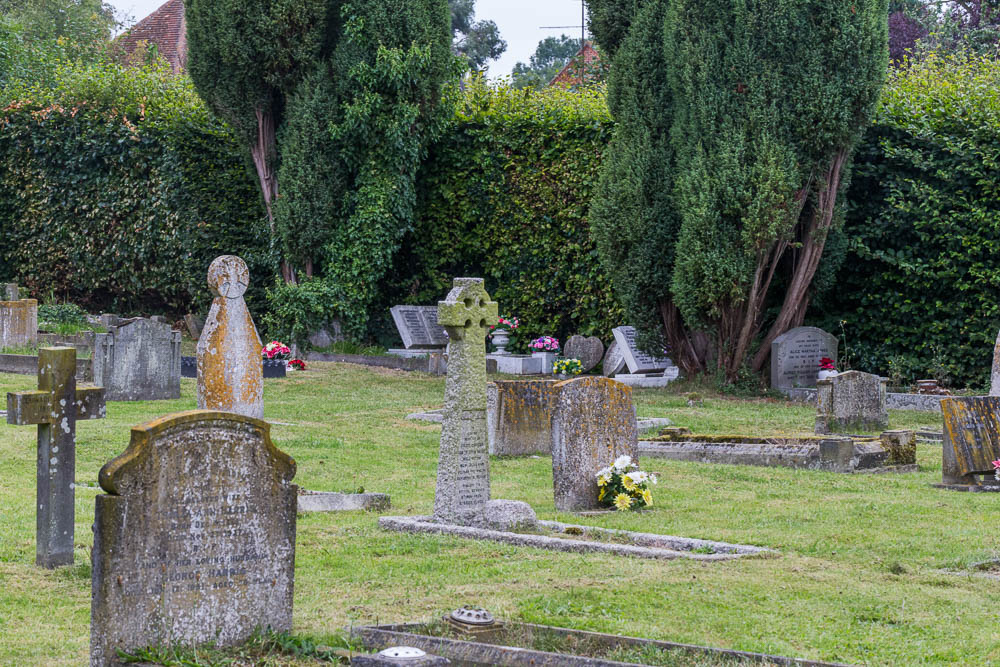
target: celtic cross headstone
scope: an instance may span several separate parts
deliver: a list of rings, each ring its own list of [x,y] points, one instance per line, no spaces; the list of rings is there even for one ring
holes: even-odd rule
[[[49,569],[73,563],[74,535],[76,421],[83,419],[99,419],[105,417],[105,395],[102,387],[76,389],[76,349],[65,347],[39,349],[38,391],[7,393],[7,423],[14,425],[37,425],[36,514],[36,565]]]
[[[434,515],[437,521],[461,524],[480,511],[490,499],[487,417],[485,338],[490,328],[498,322],[498,306],[485,291],[483,279],[474,278],[455,278],[450,294],[438,306],[438,321],[448,331],[448,374],[446,382],[444,418],[441,438]]]

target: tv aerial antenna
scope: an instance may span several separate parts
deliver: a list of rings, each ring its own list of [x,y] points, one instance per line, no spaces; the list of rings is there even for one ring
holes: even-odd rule
[[[581,50],[580,85],[583,86],[585,80],[586,60],[586,55],[585,51],[586,43],[586,0],[581,0],[581,20],[580,25],[560,26],[541,26],[540,29],[575,29],[579,28],[581,32]]]

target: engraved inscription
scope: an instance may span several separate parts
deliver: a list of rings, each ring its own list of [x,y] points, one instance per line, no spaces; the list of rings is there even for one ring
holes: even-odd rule
[[[458,505],[463,509],[474,509],[489,501],[490,490],[488,454],[481,439],[486,427],[486,412],[481,410],[464,410],[461,416],[461,430],[459,444],[456,484]]]

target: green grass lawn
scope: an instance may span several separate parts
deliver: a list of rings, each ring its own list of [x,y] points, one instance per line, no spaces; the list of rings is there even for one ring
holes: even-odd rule
[[[842,475],[821,472],[654,461],[643,462],[660,476],[653,512],[581,518],[554,511],[550,461],[544,457],[492,461],[493,497],[529,501],[541,518],[766,546],[780,551],[780,557],[707,563],[684,560],[666,562],[552,552],[436,536],[413,536],[379,531],[374,513],[307,515],[299,518],[294,617],[295,632],[322,639],[351,624],[428,620],[462,604],[484,605],[502,618],[673,641],[851,663],[877,665],[1000,664],[1000,582],[943,573],[995,556],[1000,549],[1000,496],[940,491],[929,486],[940,479],[940,446],[919,446],[920,473],[907,475]],[[298,461],[297,484],[312,490],[389,492],[396,514],[431,514],[440,426],[404,420],[408,412],[442,406],[444,378],[319,362],[309,371],[265,383],[265,412],[276,444]],[[78,489],[76,512],[77,564],[53,572],[34,568],[35,427],[0,426],[0,665],[84,665],[89,644],[90,544],[96,489]],[[744,401],[708,396],[701,407],[688,407],[684,397],[659,390],[639,390],[635,394],[640,416],[666,416],[698,433],[808,434],[815,416],[813,408],[771,400]],[[181,400],[109,404],[107,419],[78,423],[77,481],[94,485],[100,466],[126,448],[130,426],[195,406],[193,380],[183,380]],[[891,413],[892,428],[940,427],[940,417],[917,413]],[[0,374],[0,391],[34,389],[33,377]]]

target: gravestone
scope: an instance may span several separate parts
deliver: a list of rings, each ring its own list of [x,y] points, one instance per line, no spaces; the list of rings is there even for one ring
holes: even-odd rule
[[[105,388],[107,401],[119,401],[160,400],[180,398],[181,356],[181,333],[173,330],[170,324],[139,318],[127,320],[120,320],[105,333],[96,335],[92,368],[95,383]]]
[[[3,285],[3,296],[2,300],[7,301],[16,301],[20,300],[20,287],[15,283],[7,283]]]
[[[438,322],[448,330],[448,373],[446,381],[444,416],[440,446],[434,512],[435,521],[445,523],[464,523],[476,516],[490,499],[487,416],[485,339],[490,327],[498,322],[498,306],[485,291],[483,279],[474,278],[456,278],[452,289],[445,300],[439,303]]]
[[[32,347],[38,345],[38,321],[37,317],[38,303],[36,299],[0,301],[0,348],[11,347]]]
[[[449,340],[445,328],[438,321],[438,307],[432,306],[413,306],[397,305],[390,309],[392,316],[406,349],[414,348],[423,349],[433,349],[447,347]]]
[[[990,396],[1000,396],[1000,334],[998,334],[994,349],[991,373],[991,383]]]
[[[488,385],[489,454],[497,456],[549,455],[551,451],[551,424],[556,382],[552,380],[528,380],[524,381],[497,381]]]
[[[888,427],[887,392],[887,380],[876,375],[855,371],[850,371],[817,382],[817,407],[816,434],[847,433],[863,431],[885,431]]]
[[[624,355],[615,340],[608,347],[603,361],[602,372],[607,377],[612,377],[622,372],[626,367]]]
[[[599,338],[593,336],[589,337],[585,337],[578,335],[574,335],[569,338],[565,344],[563,350],[563,356],[570,359],[574,358],[580,360],[584,373],[588,372],[601,363],[605,352],[603,344]]]
[[[556,509],[562,511],[576,511],[591,510],[599,507],[596,475],[599,470],[610,465],[620,456],[629,455],[634,463],[638,461],[638,438],[636,412],[632,399],[632,389],[609,378],[583,377],[557,383],[554,388],[556,395],[552,423],[552,457],[554,492]]]
[[[249,271],[245,262],[237,256],[221,256],[212,262],[208,272],[208,285],[215,296],[197,347],[198,372],[197,387],[197,404],[199,408],[231,412],[259,419],[263,417],[263,383],[262,344],[243,297],[249,284]]]
[[[626,326],[617,328],[612,331],[618,348],[623,356],[630,373],[635,374],[645,374],[662,372],[673,366],[672,360],[665,357],[654,357],[638,349],[636,342],[637,335],[634,327]]]
[[[976,488],[982,486],[977,476],[986,476],[990,482],[994,472],[992,461],[1000,459],[1000,397],[954,397],[942,399],[941,406],[944,422],[943,467],[942,484]]]
[[[282,631],[291,630],[295,550],[297,487],[291,483],[296,471],[295,462],[272,444],[267,423],[237,414],[207,411],[193,411],[171,415],[134,428],[128,449],[103,467],[98,478],[105,494],[97,496],[92,557],[91,666],[117,665],[116,651],[152,646],[194,646],[210,642],[226,647],[244,642],[258,627]]]
[[[43,348],[39,350],[38,373],[38,391],[7,393],[7,423],[15,425],[37,425],[36,508],[36,564],[41,567],[52,568],[73,564],[74,534],[76,421],[83,419],[99,419],[105,416],[104,388],[76,388],[76,348]]]
[[[776,338],[771,344],[771,388],[782,390],[800,387],[817,387],[817,376],[820,369],[820,360],[825,356],[837,363],[838,342],[836,337],[818,328],[812,327],[801,327],[791,330]]]

